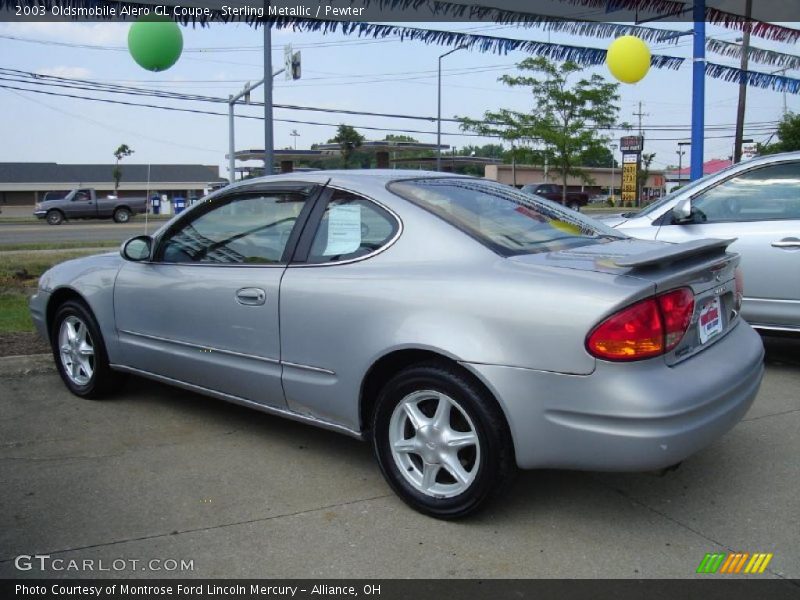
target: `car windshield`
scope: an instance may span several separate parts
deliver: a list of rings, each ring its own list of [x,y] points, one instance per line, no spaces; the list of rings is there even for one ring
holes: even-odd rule
[[[469,178],[444,177],[397,181],[387,186],[390,191],[430,211],[504,256],[552,251],[623,238],[623,234],[600,223],[545,199],[523,193],[513,188],[495,182]]]

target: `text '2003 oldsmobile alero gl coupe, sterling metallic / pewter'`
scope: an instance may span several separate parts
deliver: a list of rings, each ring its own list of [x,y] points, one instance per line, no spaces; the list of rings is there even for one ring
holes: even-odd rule
[[[490,181],[413,171],[346,171],[290,174],[248,181],[220,190],[163,226],[155,235],[132,238],[116,253],[64,262],[44,274],[30,305],[39,332],[50,340],[58,369],[67,387],[78,396],[97,397],[110,391],[120,373],[132,373],[369,440],[388,484],[412,507],[439,518],[456,518],[478,509],[517,469],[650,470],[672,466],[710,443],[737,423],[755,398],[763,372],[761,340],[739,316],[741,289],[737,255],[725,251],[730,240],[702,240],[679,244],[636,240],[569,209]]]

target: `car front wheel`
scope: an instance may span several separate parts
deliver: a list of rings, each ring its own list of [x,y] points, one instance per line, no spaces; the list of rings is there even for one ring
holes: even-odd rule
[[[50,210],[46,215],[46,220],[48,224],[53,225],[58,225],[64,222],[64,214],[57,210]]]
[[[59,374],[70,391],[76,395],[86,398],[99,398],[110,391],[116,379],[116,374],[110,369],[103,339],[95,318],[82,302],[71,300],[64,303],[57,309],[53,322],[50,338],[55,361]]]
[[[420,512],[439,518],[452,519],[467,516],[480,508],[509,481],[515,470],[513,447],[507,424],[498,404],[482,389],[458,370],[447,365],[430,363],[406,369],[388,382],[380,394],[373,419],[374,444],[376,456],[387,482],[406,503]]]

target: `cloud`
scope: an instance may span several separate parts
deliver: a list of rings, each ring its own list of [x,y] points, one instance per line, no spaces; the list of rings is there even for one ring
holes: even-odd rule
[[[85,79],[91,77],[91,72],[89,69],[82,67],[58,66],[39,69],[35,73],[42,75],[68,78]]]

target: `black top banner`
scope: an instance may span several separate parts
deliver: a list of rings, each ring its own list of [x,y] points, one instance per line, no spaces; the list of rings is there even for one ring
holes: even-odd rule
[[[531,23],[564,21],[641,24],[656,21],[689,23],[693,20],[692,3],[675,0],[268,0],[137,0],[115,1],[81,0],[0,0],[0,19],[8,21],[67,20],[103,21],[108,20],[133,20],[144,17],[160,16],[184,22],[203,23],[214,21],[236,21],[261,22],[282,19],[302,19],[348,21],[416,22],[464,22]],[[707,0],[705,12],[707,22],[730,25],[750,20],[765,28],[774,27],[775,22],[800,23],[800,2],[771,0],[754,1],[751,16],[746,17],[741,5],[724,0]]]

